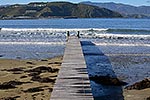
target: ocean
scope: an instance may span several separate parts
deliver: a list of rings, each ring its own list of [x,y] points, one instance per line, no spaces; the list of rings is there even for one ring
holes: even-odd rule
[[[63,55],[64,50],[66,41],[66,31],[75,30],[79,30],[82,38],[92,37],[91,40],[98,44],[102,41],[104,45],[107,42],[114,43],[114,41],[119,41],[115,44],[119,44],[120,42],[124,42],[129,43],[136,42],[140,45],[148,45],[149,47],[150,29],[150,20],[148,19],[37,19],[33,20],[0,20],[0,29],[1,27],[0,36],[0,52],[1,58],[9,58],[14,59],[18,58],[23,59],[40,59],[49,58],[60,55]],[[120,38],[124,37],[129,38],[139,38],[138,40],[136,39],[130,39],[130,42],[126,39],[121,39],[123,40],[118,39],[102,40],[103,37],[108,38]],[[77,34],[75,33],[77,32],[73,31],[69,33],[72,34]],[[82,30],[89,30],[87,31],[81,31]],[[21,48],[22,44],[24,46]],[[98,31],[93,31],[96,30]],[[144,41],[142,40],[145,39]]]
[[[0,20],[0,29],[1,27],[0,36],[0,58],[11,59],[44,59],[51,58],[57,56],[63,55],[65,47],[66,41],[66,31],[70,31],[70,35],[75,35],[78,33],[75,31],[80,31],[80,38],[85,58],[88,70],[89,76],[107,76],[116,77],[130,85],[146,78],[150,78],[150,66],[149,68],[150,62],[150,19],[41,19],[37,20]],[[123,86],[108,86],[104,85],[91,81],[92,90],[93,92],[93,96],[98,100],[116,100],[115,98],[121,98],[117,100],[122,100],[123,100]],[[113,97],[112,99],[109,97]]]
[[[89,18],[91,19],[42,19],[36,20],[38,19],[32,20],[0,20],[0,27],[3,28],[101,28],[118,29],[145,29],[149,30],[150,26],[150,20],[148,19],[120,19],[116,18],[108,19],[110,18],[104,19],[93,19]]]

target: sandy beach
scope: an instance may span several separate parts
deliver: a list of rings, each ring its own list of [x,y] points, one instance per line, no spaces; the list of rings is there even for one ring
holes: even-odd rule
[[[51,59],[37,60],[18,60],[4,59],[0,59],[0,100],[49,100],[53,87],[55,81],[57,76],[58,71],[59,71],[62,59],[62,57],[56,57]]]

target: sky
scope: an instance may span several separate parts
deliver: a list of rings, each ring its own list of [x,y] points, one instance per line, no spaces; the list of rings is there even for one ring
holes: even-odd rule
[[[67,1],[71,2],[76,3],[84,1],[86,1],[86,0],[0,0],[0,5],[15,4],[26,4],[30,2],[45,2],[60,1]],[[145,5],[146,6],[150,6],[150,0],[88,0],[87,1],[96,2],[110,2],[121,3],[128,4],[136,6],[141,6]]]

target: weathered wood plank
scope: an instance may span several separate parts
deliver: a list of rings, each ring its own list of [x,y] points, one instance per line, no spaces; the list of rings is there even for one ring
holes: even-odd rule
[[[50,100],[93,100],[93,97],[91,91],[90,83],[86,67],[86,65],[83,54],[81,45],[79,39],[76,37],[70,37],[68,41],[66,46],[62,64],[54,87],[53,90]]]

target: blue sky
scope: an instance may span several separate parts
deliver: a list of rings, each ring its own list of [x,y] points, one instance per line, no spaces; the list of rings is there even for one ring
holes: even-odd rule
[[[13,4],[20,3],[18,4],[22,3],[20,4],[24,3],[22,4],[26,3],[33,2],[41,2],[39,1],[43,2],[47,2],[58,1],[63,1],[76,2],[74,3],[85,1],[87,0],[0,0],[0,5]],[[150,0],[89,0],[87,1],[98,2],[112,2],[121,3],[133,5],[138,6],[145,5],[150,6]]]

